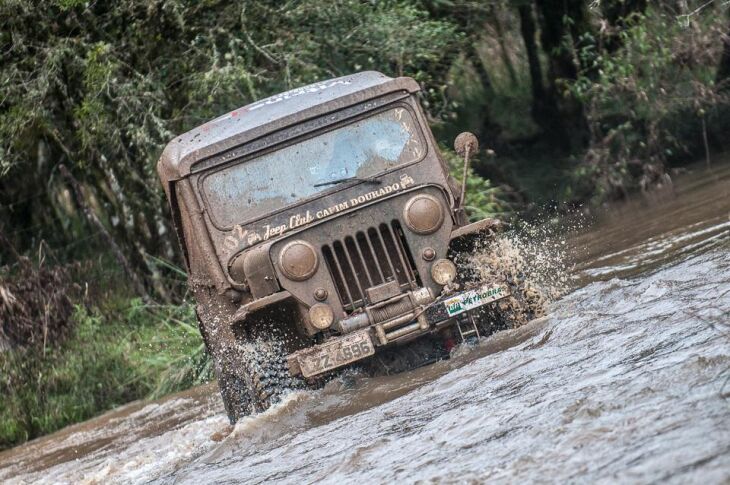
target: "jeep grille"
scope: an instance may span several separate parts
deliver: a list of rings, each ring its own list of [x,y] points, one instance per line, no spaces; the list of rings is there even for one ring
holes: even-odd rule
[[[417,288],[420,284],[414,262],[399,222],[395,219],[390,225],[383,223],[344,237],[322,247],[323,256],[338,293],[344,309],[348,313],[366,304],[365,289],[375,286],[391,281],[397,281],[402,289]]]

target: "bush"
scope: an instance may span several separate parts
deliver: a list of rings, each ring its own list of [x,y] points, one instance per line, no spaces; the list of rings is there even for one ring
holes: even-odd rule
[[[0,267],[0,350],[4,346],[45,346],[47,342],[56,342],[63,339],[68,330],[68,321],[72,311],[72,305],[68,294],[76,290],[71,282],[67,268],[60,266],[50,267],[44,264],[34,265],[29,259],[20,257],[16,268]]]
[[[139,329],[138,340],[139,344],[131,350],[133,361],[140,364],[138,371],[146,376],[146,380],[152,383],[148,397],[155,398],[207,382],[213,378],[212,363],[208,357],[198,328],[194,307],[190,302],[184,302],[179,305],[167,305],[145,304],[139,299],[135,299],[130,302],[127,313],[127,323]]]
[[[707,149],[704,138],[712,128],[707,126],[707,113],[729,104],[730,98],[715,87],[717,65],[723,48],[726,20],[715,8],[708,8],[693,16],[679,16],[669,8],[660,5],[649,8],[645,14],[636,13],[623,21],[624,28],[613,34],[621,47],[615,51],[595,50],[601,39],[588,39],[583,50],[577,53],[585,67],[575,81],[565,83],[566,92],[576,96],[585,106],[591,130],[591,142],[581,164],[572,174],[574,183],[567,198],[582,199],[590,197],[597,201],[621,197],[635,189],[645,190],[663,181],[667,161],[677,157],[696,157]]]
[[[0,408],[0,449],[52,432],[70,424],[88,419],[104,411],[136,399],[155,397],[184,389],[211,379],[211,370],[195,322],[194,313],[190,305],[152,307],[141,304],[139,299],[108,304],[108,308],[89,310],[77,305],[73,317],[73,331],[64,343],[41,350],[36,347],[24,347],[0,353],[0,393],[3,397],[3,404]]]

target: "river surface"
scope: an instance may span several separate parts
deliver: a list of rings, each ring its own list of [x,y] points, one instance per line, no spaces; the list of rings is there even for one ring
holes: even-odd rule
[[[674,186],[611,209],[600,222],[567,238],[564,270],[572,282],[573,290],[551,304],[548,316],[483,340],[476,346],[459,348],[452,359],[399,375],[378,378],[352,377],[335,380],[322,390],[296,393],[265,413],[241,420],[231,433],[214,383],[153,402],[136,402],[0,454],[0,481],[12,483],[290,483],[497,482],[614,482],[730,483],[730,164],[708,171],[700,167],[675,178]]]

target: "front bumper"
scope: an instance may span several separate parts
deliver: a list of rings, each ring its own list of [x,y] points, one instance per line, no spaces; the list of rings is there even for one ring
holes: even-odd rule
[[[398,341],[407,340],[438,330],[454,323],[454,318],[460,314],[509,296],[510,292],[507,284],[492,284],[438,298],[427,305],[419,306],[404,314],[385,321],[332,338],[325,343],[297,351],[287,357],[290,372],[294,375],[301,375],[306,378],[312,377],[349,364],[373,355],[377,349]]]

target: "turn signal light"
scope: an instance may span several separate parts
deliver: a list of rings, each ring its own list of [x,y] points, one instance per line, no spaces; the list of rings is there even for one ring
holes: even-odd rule
[[[433,280],[438,284],[444,286],[456,279],[457,269],[454,263],[447,259],[440,259],[435,261],[431,267],[431,275]]]
[[[309,310],[309,315],[310,321],[314,327],[320,330],[324,330],[330,327],[334,320],[334,314],[332,308],[326,304],[319,303],[312,306]]]

